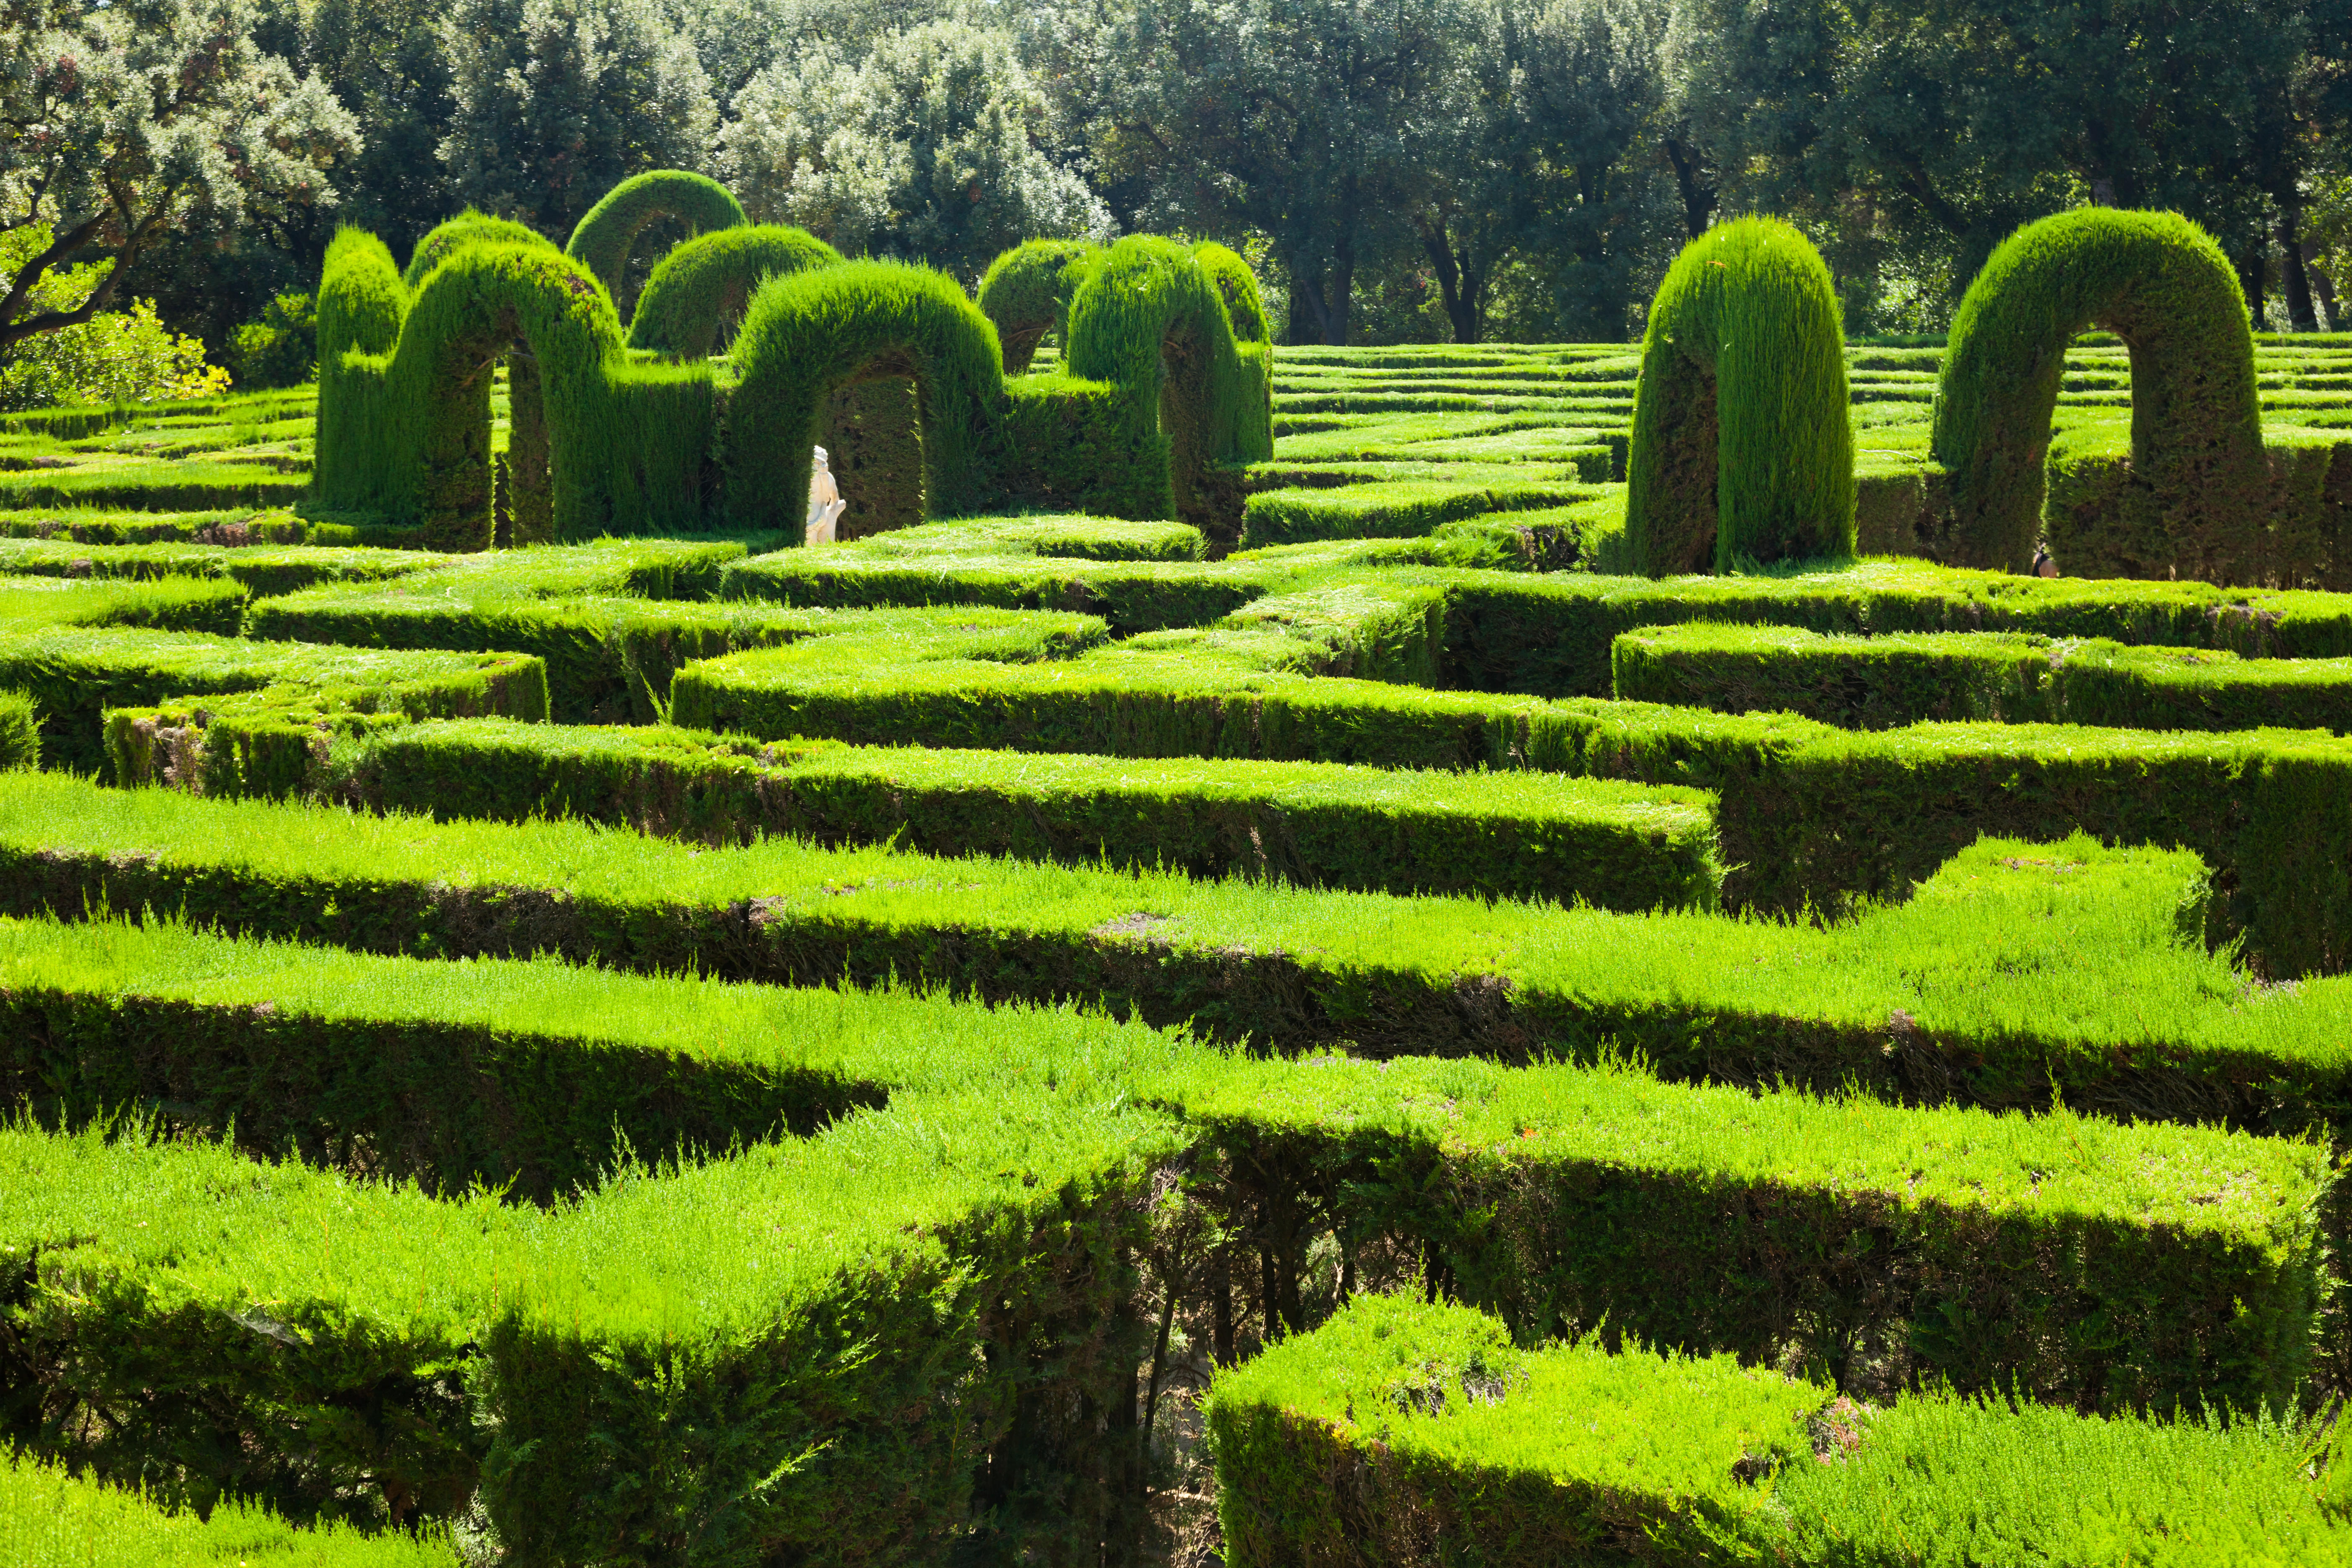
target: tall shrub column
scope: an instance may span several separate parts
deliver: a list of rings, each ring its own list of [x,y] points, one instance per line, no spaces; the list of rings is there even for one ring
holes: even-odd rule
[[[1628,461],[1627,540],[1632,560],[1652,576],[1704,570],[1730,571],[1738,561],[1851,555],[1854,535],[1853,449],[1841,322],[1832,279],[1815,248],[1796,229],[1776,219],[1745,218],[1714,228],[1688,245],[1664,278],[1652,308],[1643,344]]]
[[[2070,339],[2092,325],[2114,331],[2128,346],[2132,374],[2131,481],[2122,500],[2125,527],[2144,537],[2140,553],[2168,554],[2185,575],[2203,575],[2246,552],[2246,531],[2262,527],[2267,489],[2250,322],[2242,289],[2220,246],[2198,225],[2176,214],[2093,207],[2053,216],[2021,228],[1994,252],[1966,294],[1953,322],[1936,400],[1930,450],[1948,472],[1953,512],[1948,550],[1953,563],[2015,571],[2029,567],[2041,526],[2051,425]]]

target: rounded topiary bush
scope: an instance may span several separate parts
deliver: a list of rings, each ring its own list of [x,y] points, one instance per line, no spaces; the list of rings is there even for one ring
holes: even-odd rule
[[[646,226],[664,216],[681,221],[692,237],[746,225],[749,221],[738,200],[724,185],[706,176],[684,171],[656,169],[620,182],[581,218],[565,247],[565,253],[589,269],[618,301],[624,295],[624,275],[633,244]]]
[[[1007,374],[1025,374],[1041,342],[1048,332],[1059,333],[1066,349],[1069,304],[1087,265],[1101,254],[1102,247],[1091,240],[1062,238],[1031,239],[998,256],[986,271],[977,291],[978,305],[997,329]]]
[[[1814,247],[1795,228],[1776,219],[1749,217],[1720,226],[1690,243],[1669,270],[1653,303],[1643,344],[1628,458],[1626,548],[1637,569],[1654,575],[1705,570],[1729,571],[1739,562],[1851,555],[1854,534],[1853,447],[1839,307],[1832,277]]]
[[[709,232],[677,246],[656,266],[637,300],[630,329],[629,346],[687,359],[705,358],[714,351],[722,326],[740,319],[751,292],[766,277],[793,274],[814,267],[836,265],[844,258],[831,246],[799,228],[781,226],[748,226]]]
[[[2091,207],[2058,215],[2022,227],[1995,250],[1969,289],[1953,321],[1936,400],[1930,450],[1948,472],[1952,513],[1948,552],[1954,563],[2016,571],[2028,568],[2041,531],[2052,423],[2070,339],[2093,325],[2115,331],[2128,346],[2132,372],[2131,480],[2114,526],[2137,536],[2150,575],[2165,563],[2204,576],[2243,553],[2242,534],[2263,527],[2267,491],[2252,335],[2243,293],[2222,250],[2200,226],[2176,214]]]

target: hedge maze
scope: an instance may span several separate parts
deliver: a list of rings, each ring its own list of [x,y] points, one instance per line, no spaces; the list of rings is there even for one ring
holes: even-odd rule
[[[563,248],[494,218],[456,217],[405,260],[348,231],[327,259],[318,388],[153,409],[38,410],[0,433],[0,1544],[13,1562],[372,1564],[1133,1563],[1221,1544],[1225,1563],[2340,1563],[2352,1553],[2352,1324],[2341,1286],[2352,1208],[2352,598],[2334,550],[2352,494],[2352,340],[2254,338],[2202,235],[2163,215],[2084,213],[2026,228],[1994,258],[1948,344],[1844,344],[1820,258],[1777,225],[1718,227],[1675,268],[1641,344],[1277,351],[1239,257],[1155,237],[1020,247],[979,288],[751,224],[709,182],[667,174],[620,186]],[[865,525],[805,548],[803,497],[823,443]]]

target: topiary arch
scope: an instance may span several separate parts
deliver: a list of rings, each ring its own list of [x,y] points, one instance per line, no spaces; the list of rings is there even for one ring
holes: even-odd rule
[[[1947,553],[1955,563],[2021,572],[2030,566],[2042,522],[2046,458],[2069,341],[2094,325],[2115,331],[2128,347],[2131,369],[2130,476],[2116,531],[2141,541],[2146,561],[2123,563],[2152,576],[2169,569],[2225,581],[2231,559],[2256,554],[2241,536],[2263,526],[2268,504],[2252,331],[2242,289],[2221,249],[2201,227],[2177,214],[2091,207],[2058,215],[2022,227],[1997,248],[1969,288],[1953,321],[1936,397],[1930,450],[1948,473],[1952,517]]]
[[[681,243],[657,262],[637,300],[629,332],[629,346],[688,360],[714,353],[722,327],[740,321],[752,291],[766,277],[793,274],[814,267],[838,264],[844,258],[831,246],[796,227],[762,225],[720,229]]]
[[[461,247],[472,244],[500,243],[555,250],[553,242],[520,221],[492,216],[469,208],[436,226],[417,242],[401,280],[413,291],[431,270]]]
[[[976,296],[981,309],[997,330],[1007,375],[1026,374],[1041,340],[1050,331],[1059,335],[1066,348],[1069,304],[1087,265],[1101,254],[1102,247],[1088,239],[1043,238],[1027,241],[996,257],[982,278]]]
[[[1833,282],[1817,250],[1796,229],[1775,219],[1749,217],[1717,226],[1690,243],[1669,270],[1653,304],[1643,345],[1628,459],[1626,547],[1636,569],[1654,575],[1734,567],[1738,561],[1851,555],[1854,538],[1853,448],[1841,322]]]
[[[696,521],[714,408],[709,368],[631,365],[608,295],[592,276],[551,246],[483,242],[455,247],[411,296],[389,272],[389,255],[371,236],[344,236],[331,247],[320,298],[335,300],[333,329],[324,326],[315,485],[321,503],[422,526],[425,542],[442,548],[478,549],[488,543],[493,510],[489,453],[491,372],[502,357],[532,370],[541,397],[517,395],[515,461],[519,492],[534,465],[544,470],[545,531],[522,537],[586,538],[610,529],[618,514],[656,524]],[[398,333],[388,351],[373,349],[395,299]],[[521,427],[535,409],[544,421],[527,443]]]
[[[1126,387],[1139,439],[1165,441],[1172,514],[1202,521],[1213,467],[1271,459],[1270,352],[1264,343],[1237,342],[1224,295],[1213,273],[1184,246],[1158,237],[1130,235],[1087,265],[1069,307],[1066,363],[1071,375]]]
[[[1211,240],[1194,245],[1192,254],[1217,286],[1225,303],[1234,332],[1238,342],[1271,345],[1271,331],[1256,278],[1244,258],[1230,248]]]
[[[625,299],[624,277],[631,249],[641,230],[658,218],[670,217],[682,221],[691,237],[746,225],[749,221],[740,203],[723,184],[704,175],[676,170],[656,170],[621,181],[579,220],[564,250],[594,275],[617,302]]]
[[[905,377],[915,384],[929,508],[936,516],[982,510],[995,500],[1004,383],[995,330],[951,278],[926,268],[869,259],[771,278],[753,296],[736,342],[740,378],[730,404],[730,519],[737,527],[796,531],[802,523],[822,414],[835,390],[878,378]]]

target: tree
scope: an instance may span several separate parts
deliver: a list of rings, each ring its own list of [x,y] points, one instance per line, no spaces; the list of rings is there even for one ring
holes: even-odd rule
[[[457,198],[488,212],[521,220],[561,244],[590,206],[624,178],[654,168],[703,169],[709,161],[719,120],[703,66],[691,42],[673,29],[655,0],[455,0],[442,34],[451,72],[452,121],[438,149]]]
[[[938,21],[883,36],[854,70],[824,44],[761,72],[734,100],[734,121],[723,134],[719,164],[754,219],[800,225],[846,252],[922,259],[971,280],[999,253],[1026,238],[1043,237],[1110,237],[1117,226],[1077,173],[1049,156],[1038,144],[1052,134],[1052,107],[1017,57],[1010,37],[961,21]]]
[[[446,7],[441,0],[318,0],[305,11],[301,58],[367,126],[367,142],[346,174],[343,219],[376,233],[404,258],[414,243],[458,206],[438,150],[455,115],[451,71],[441,25]],[[306,258],[313,267],[323,255],[324,237],[318,237],[319,256]]]
[[[1766,6],[1741,0],[1685,0],[1685,78],[1678,86],[1697,142],[1714,167],[1735,174],[1728,195],[1739,205],[1795,214],[1831,232],[1873,228],[1912,255],[1940,253],[1957,296],[1999,241],[2023,222],[2083,201],[2180,210],[2223,236],[2263,235],[2262,183],[2252,163],[2263,84],[2302,48],[2304,0],[2250,0],[2227,7],[2193,0],[1788,0]]]
[[[0,0],[0,236],[47,225],[51,237],[9,270],[0,304],[0,350],[33,335],[86,323],[100,313],[140,256],[168,232],[201,223],[238,226],[287,209],[331,207],[338,196],[327,171],[361,145],[356,122],[314,75],[298,79],[285,60],[257,47],[253,0]],[[96,263],[105,268],[78,303],[44,302],[42,282],[54,268]]]
[[[1136,96],[1120,130],[1148,144],[1159,170],[1153,208],[1160,221],[1237,237],[1253,230],[1268,236],[1288,276],[1288,342],[1346,342],[1356,269],[1381,224],[1403,205],[1417,204],[1430,165],[1421,150],[1429,110],[1458,91],[1459,44],[1475,26],[1472,0],[1140,0],[1123,48],[1137,72]]]

